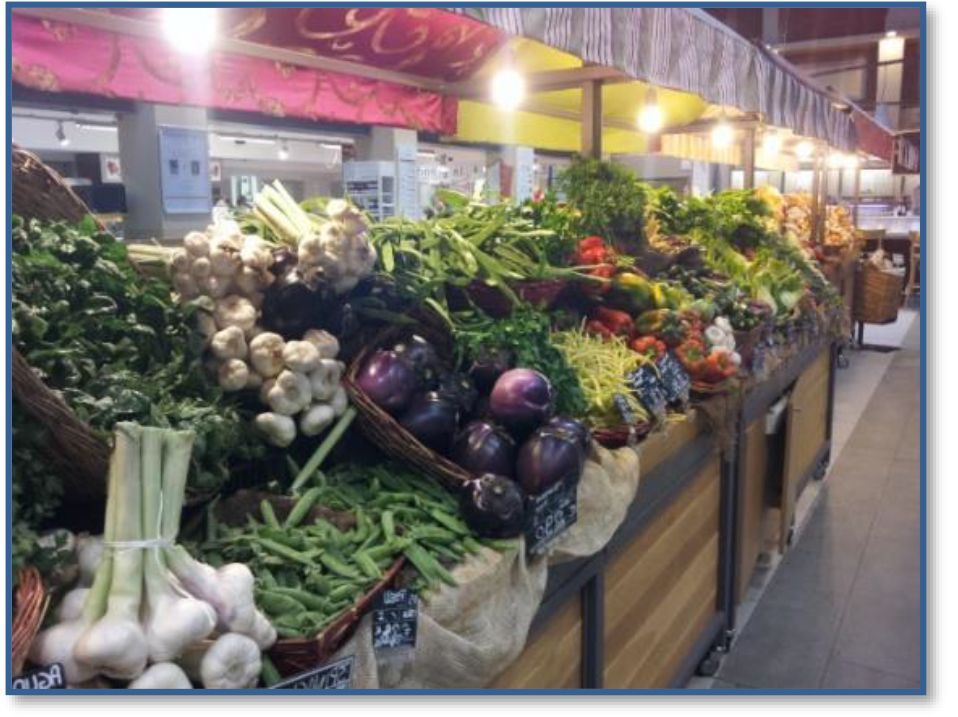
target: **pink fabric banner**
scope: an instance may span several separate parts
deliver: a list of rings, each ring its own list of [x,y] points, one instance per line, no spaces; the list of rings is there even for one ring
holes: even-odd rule
[[[446,134],[456,133],[457,101],[437,93],[261,59],[221,53],[195,58],[179,54],[161,40],[127,36],[87,27],[13,15],[11,19],[12,53],[12,78],[18,84],[49,92],[73,92],[159,103],[256,112],[279,117],[293,117],[323,121],[395,126]]]

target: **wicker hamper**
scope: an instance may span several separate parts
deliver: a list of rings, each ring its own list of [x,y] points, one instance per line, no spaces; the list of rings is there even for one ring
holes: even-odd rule
[[[852,317],[854,321],[863,323],[884,324],[896,321],[902,293],[903,277],[898,274],[883,270],[866,261],[859,268],[855,276],[854,299]]]

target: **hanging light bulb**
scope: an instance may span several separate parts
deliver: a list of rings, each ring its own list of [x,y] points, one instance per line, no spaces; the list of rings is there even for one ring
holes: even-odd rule
[[[826,163],[829,169],[840,169],[843,167],[846,160],[843,154],[838,152],[832,152],[827,156]]]
[[[763,135],[763,142],[762,146],[764,154],[768,156],[774,156],[778,154],[782,145],[782,140],[780,134],[776,132],[767,132]]]
[[[801,161],[806,161],[812,157],[814,150],[813,144],[810,141],[804,140],[797,144],[794,151],[797,158]]]
[[[70,140],[65,133],[63,123],[62,121],[57,121],[57,128],[55,132],[55,136],[58,142],[61,147],[65,147],[70,144]]]
[[[664,124],[664,113],[657,100],[657,94],[654,88],[650,87],[646,93],[645,102],[643,106],[638,113],[637,122],[639,128],[643,133],[650,134],[658,133],[662,128]]]
[[[279,159],[283,161],[287,160],[289,157],[289,150],[287,140],[283,139],[280,144],[277,154]]]
[[[711,141],[714,149],[724,149],[730,146],[734,139],[734,131],[731,125],[727,122],[723,115],[712,129],[711,136]]]
[[[856,169],[859,165],[860,159],[857,154],[853,153],[849,153],[844,156],[843,161],[843,165],[845,169],[849,169],[851,170]]]
[[[492,79],[491,86],[491,96],[494,103],[502,109],[510,111],[517,109],[525,97],[526,93],[526,85],[525,80],[520,73],[511,66],[507,66],[496,72]]]
[[[217,30],[217,10],[213,8],[168,7],[162,9],[162,28],[168,42],[174,46],[181,53],[191,55],[199,55],[207,52],[213,43]]]

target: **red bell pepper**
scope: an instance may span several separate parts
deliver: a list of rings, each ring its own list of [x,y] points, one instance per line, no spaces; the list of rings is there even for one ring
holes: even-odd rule
[[[625,312],[613,309],[603,306],[598,306],[592,311],[591,318],[600,322],[615,335],[629,337],[634,333],[634,324],[631,316]]]
[[[676,356],[680,362],[693,378],[701,378],[704,376],[706,367],[706,350],[703,343],[696,339],[687,339],[675,349]]]
[[[613,332],[602,323],[599,321],[594,319],[588,321],[585,325],[585,330],[590,333],[595,334],[601,337],[605,340],[609,340],[614,336]]]
[[[647,335],[634,339],[629,346],[635,351],[654,360],[660,358],[665,354],[666,348],[665,343],[651,335]]]

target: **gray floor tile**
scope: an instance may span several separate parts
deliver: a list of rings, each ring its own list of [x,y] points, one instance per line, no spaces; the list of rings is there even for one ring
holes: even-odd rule
[[[918,592],[913,585],[903,584],[900,590],[889,592],[877,592],[864,582],[854,587],[848,602],[844,619],[835,644],[834,657],[876,669],[919,679],[919,618],[920,602]]]
[[[841,659],[831,659],[823,677],[820,686],[827,689],[916,689],[921,685],[917,679],[886,672]]]
[[[839,618],[830,610],[822,610],[820,603],[789,606],[769,603],[762,600],[723,663],[718,676],[723,680],[766,688],[815,688],[825,668]]]

